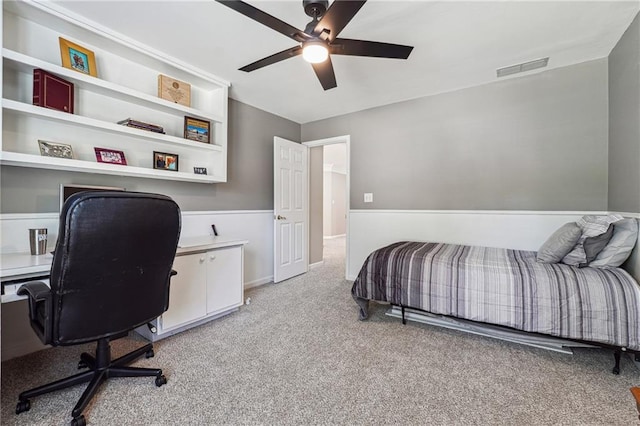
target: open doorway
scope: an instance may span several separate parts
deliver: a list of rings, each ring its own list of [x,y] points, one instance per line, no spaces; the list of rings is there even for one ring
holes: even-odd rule
[[[344,238],[346,235],[346,144],[342,143],[323,146],[323,237],[325,240],[329,239]]]
[[[342,136],[303,143],[309,147],[309,263],[312,268],[323,264],[327,258],[331,256],[332,262],[336,262],[336,256],[340,257],[345,269],[345,278],[348,267],[348,242],[349,190],[349,159],[350,141],[349,136]]]

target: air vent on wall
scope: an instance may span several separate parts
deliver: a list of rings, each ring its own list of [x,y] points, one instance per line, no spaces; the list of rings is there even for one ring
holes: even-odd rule
[[[540,68],[546,67],[548,63],[549,58],[547,57],[545,58],[539,59],[515,65],[504,67],[497,70],[497,78],[502,77],[522,72],[529,71]]]

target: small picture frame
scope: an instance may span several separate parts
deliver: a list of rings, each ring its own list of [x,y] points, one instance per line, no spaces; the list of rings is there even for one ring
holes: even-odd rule
[[[207,175],[207,169],[204,167],[194,167],[194,174],[203,175]]]
[[[62,66],[91,76],[97,77],[97,70],[94,52],[59,36],[59,42],[62,62]]]
[[[54,157],[60,158],[73,159],[73,155],[72,146],[68,144],[54,142],[42,140],[38,140],[39,147],[41,156],[45,156]]]
[[[185,116],[184,125],[184,138],[200,142],[206,143],[210,143],[210,122],[205,120],[198,119],[193,117]]]
[[[178,164],[179,156],[175,154],[153,151],[153,165],[154,169],[173,171],[178,171],[179,169]]]
[[[95,147],[94,149],[96,156],[97,161],[103,163],[116,164],[123,165],[127,165],[125,155],[123,151],[100,148]]]

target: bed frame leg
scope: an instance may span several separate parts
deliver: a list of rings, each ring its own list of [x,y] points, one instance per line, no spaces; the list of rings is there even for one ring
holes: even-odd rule
[[[618,375],[620,372],[620,362],[622,349],[616,349],[614,353],[615,364],[613,369],[612,372],[613,374]]]
[[[402,319],[403,326],[404,325],[406,325],[405,308],[405,306],[401,305]]]

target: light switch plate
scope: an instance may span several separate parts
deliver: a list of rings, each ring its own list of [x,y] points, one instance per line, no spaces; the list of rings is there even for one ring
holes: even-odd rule
[[[373,201],[373,193],[364,193],[364,202],[367,203],[372,203]]]

